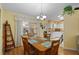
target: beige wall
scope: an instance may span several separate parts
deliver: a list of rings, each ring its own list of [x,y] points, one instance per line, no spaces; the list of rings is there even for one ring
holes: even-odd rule
[[[1,34],[2,33],[1,35],[0,33],[0,50],[0,54],[2,54],[2,45],[3,39],[2,41],[3,38],[3,30],[2,32],[3,28],[3,22],[4,24],[7,19],[8,21],[11,26],[13,37],[13,39],[16,34],[15,33],[15,17],[13,13],[9,11],[5,10],[2,8],[1,9],[1,24],[0,22],[1,26],[0,31]],[[15,35],[14,36],[14,34],[15,34]]]
[[[2,33],[1,35],[2,31],[2,26],[1,22],[2,24],[1,17],[1,4],[0,7],[0,54],[2,54]]]
[[[9,11],[3,9],[2,12],[2,19],[4,24],[7,19],[8,22],[11,26],[11,28],[13,36],[14,38],[15,30],[15,17],[13,13]]]
[[[64,25],[65,29],[64,36],[64,48],[71,49],[76,49],[76,36],[78,32],[79,34],[79,11],[75,11],[75,13],[74,14],[70,16],[71,15],[65,15],[65,19],[63,20],[65,20]]]
[[[28,16],[22,14],[13,12],[2,8],[1,13],[1,28],[0,33],[3,33],[2,29],[3,30],[2,24],[5,23],[6,19],[11,26],[11,28],[14,40],[16,41],[16,39],[15,39],[17,35],[16,32],[16,17],[24,17],[25,16],[26,17],[26,21],[29,17],[31,22],[31,19],[35,19],[35,18]],[[3,52],[2,51],[2,41],[3,43],[2,38],[3,40],[2,35],[4,34],[0,34],[0,48],[1,48],[0,52]],[[0,53],[1,54],[3,53]]]

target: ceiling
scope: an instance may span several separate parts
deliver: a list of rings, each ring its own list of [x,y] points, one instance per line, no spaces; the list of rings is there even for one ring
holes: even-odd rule
[[[15,12],[24,14],[30,16],[34,16],[35,17],[39,15],[41,11],[41,6],[42,6],[42,12],[46,15],[48,20],[57,20],[60,18],[56,17],[61,14],[63,10],[64,7],[68,5],[72,5],[72,7],[74,7],[79,6],[79,3],[2,3],[3,8],[10,10]],[[41,5],[41,4],[42,4],[42,5]]]

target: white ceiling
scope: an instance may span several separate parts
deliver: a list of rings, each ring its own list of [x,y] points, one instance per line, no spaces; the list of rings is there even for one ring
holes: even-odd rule
[[[3,8],[16,12],[24,14],[30,16],[34,16],[35,17],[39,15],[41,11],[41,3],[4,3],[2,4]],[[52,20],[58,20],[58,17],[57,16],[61,14],[63,10],[64,7],[68,5],[72,5],[73,7],[78,6],[79,6],[79,3],[43,3],[42,6],[42,11],[47,17],[47,19]]]

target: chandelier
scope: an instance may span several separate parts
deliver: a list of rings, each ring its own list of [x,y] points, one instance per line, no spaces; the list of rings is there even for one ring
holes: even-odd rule
[[[43,9],[42,11],[43,7],[41,2],[41,10],[40,15],[36,17],[36,18],[40,20],[44,20],[48,17],[44,14],[43,13]]]

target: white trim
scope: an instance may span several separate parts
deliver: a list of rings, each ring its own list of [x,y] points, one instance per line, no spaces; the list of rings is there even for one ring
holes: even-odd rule
[[[63,46],[63,49],[69,50],[78,51],[78,49],[74,48],[64,48]]]

